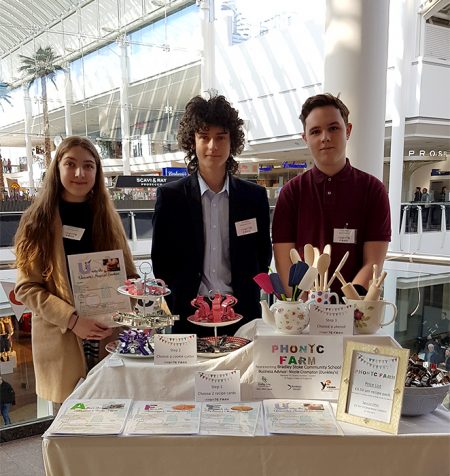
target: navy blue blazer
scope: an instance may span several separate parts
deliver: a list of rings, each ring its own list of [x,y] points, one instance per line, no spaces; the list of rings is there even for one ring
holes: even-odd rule
[[[179,333],[194,333],[205,335],[204,329],[188,322],[187,317],[193,314],[195,310],[190,303],[197,295],[203,272],[204,252],[204,239],[201,197],[197,174],[193,174],[182,179],[168,183],[158,189],[153,221],[152,256],[154,277],[163,279],[172,291],[167,301],[172,313],[180,315],[181,320],[175,324],[173,331]],[[241,325],[253,319],[261,317],[260,301],[260,290],[252,278],[259,273],[268,271],[272,255],[270,232],[270,213],[267,195],[265,188],[230,175],[229,186],[229,226],[231,273],[233,294],[239,300],[234,309],[238,313],[245,317],[238,325],[225,328],[223,333],[231,334]],[[258,232],[238,237],[234,223],[256,217]],[[208,328],[208,335],[212,333]]]

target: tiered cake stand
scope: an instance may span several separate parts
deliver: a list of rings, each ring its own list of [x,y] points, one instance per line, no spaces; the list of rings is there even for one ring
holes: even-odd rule
[[[130,312],[118,312],[114,314],[112,318],[115,323],[121,326],[127,327],[136,332],[144,331],[148,339],[149,347],[152,345],[154,334],[161,333],[163,329],[174,324],[180,317],[176,315],[167,315],[161,307],[162,298],[169,295],[171,291],[160,280],[149,278],[152,269],[151,264],[147,262],[143,262],[138,269],[144,278],[140,280],[131,280],[131,284],[120,286],[117,290],[119,293],[142,302],[142,311]],[[119,348],[121,342],[116,342],[116,351],[114,352],[111,347],[106,349],[111,353],[117,353],[122,356],[137,357],[137,354],[129,354],[121,352]]]
[[[214,339],[211,345],[213,352],[207,354],[210,357],[215,356],[219,356],[227,352],[223,350],[227,343],[227,339],[229,340],[232,338],[227,338],[227,336],[223,336],[224,338],[218,336],[218,327],[225,327],[237,323],[244,317],[239,314],[235,314],[235,318],[230,320],[224,320],[216,322],[209,320],[205,319],[201,319],[194,315],[189,316],[187,320],[192,323],[199,326],[213,328],[214,330]],[[244,339],[241,341],[247,341],[241,343],[244,345],[249,342]],[[234,338],[235,340],[238,338]]]

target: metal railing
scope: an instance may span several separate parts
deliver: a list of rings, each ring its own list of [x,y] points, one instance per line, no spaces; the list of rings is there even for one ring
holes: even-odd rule
[[[450,231],[450,202],[409,202],[401,204],[401,220],[400,233],[420,233],[433,231],[442,232]]]

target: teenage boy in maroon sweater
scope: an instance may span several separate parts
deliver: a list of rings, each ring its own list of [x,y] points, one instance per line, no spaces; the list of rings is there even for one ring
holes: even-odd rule
[[[346,145],[352,131],[352,124],[348,122],[349,110],[340,99],[330,94],[320,94],[307,99],[303,105],[300,117],[304,130],[302,136],[309,149],[314,160],[313,168],[289,181],[283,188],[277,201],[273,219],[272,236],[276,267],[287,289],[288,274],[291,264],[289,254],[290,248],[296,248],[302,256],[305,244],[310,243],[322,252],[325,245],[330,243],[332,247],[330,273],[335,269],[345,252],[349,250],[349,257],[341,272],[348,282],[352,282],[360,294],[365,294],[373,273],[372,265],[377,264],[381,270],[391,236],[390,211],[388,197],[383,183],[376,178],[351,166],[346,154]],[[341,286],[336,279],[332,287],[335,291]]]

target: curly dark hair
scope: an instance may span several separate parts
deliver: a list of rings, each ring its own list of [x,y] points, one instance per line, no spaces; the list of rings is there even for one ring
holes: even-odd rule
[[[210,99],[205,99],[199,95],[194,97],[187,103],[184,114],[180,122],[177,136],[179,147],[185,151],[185,161],[190,175],[198,170],[198,159],[195,152],[195,133],[203,129],[208,126],[219,126],[229,131],[230,137],[230,156],[226,163],[226,171],[234,175],[238,169],[238,164],[233,157],[240,154],[244,147],[244,141],[243,120],[239,118],[238,111],[234,109],[224,96],[210,93]]]

